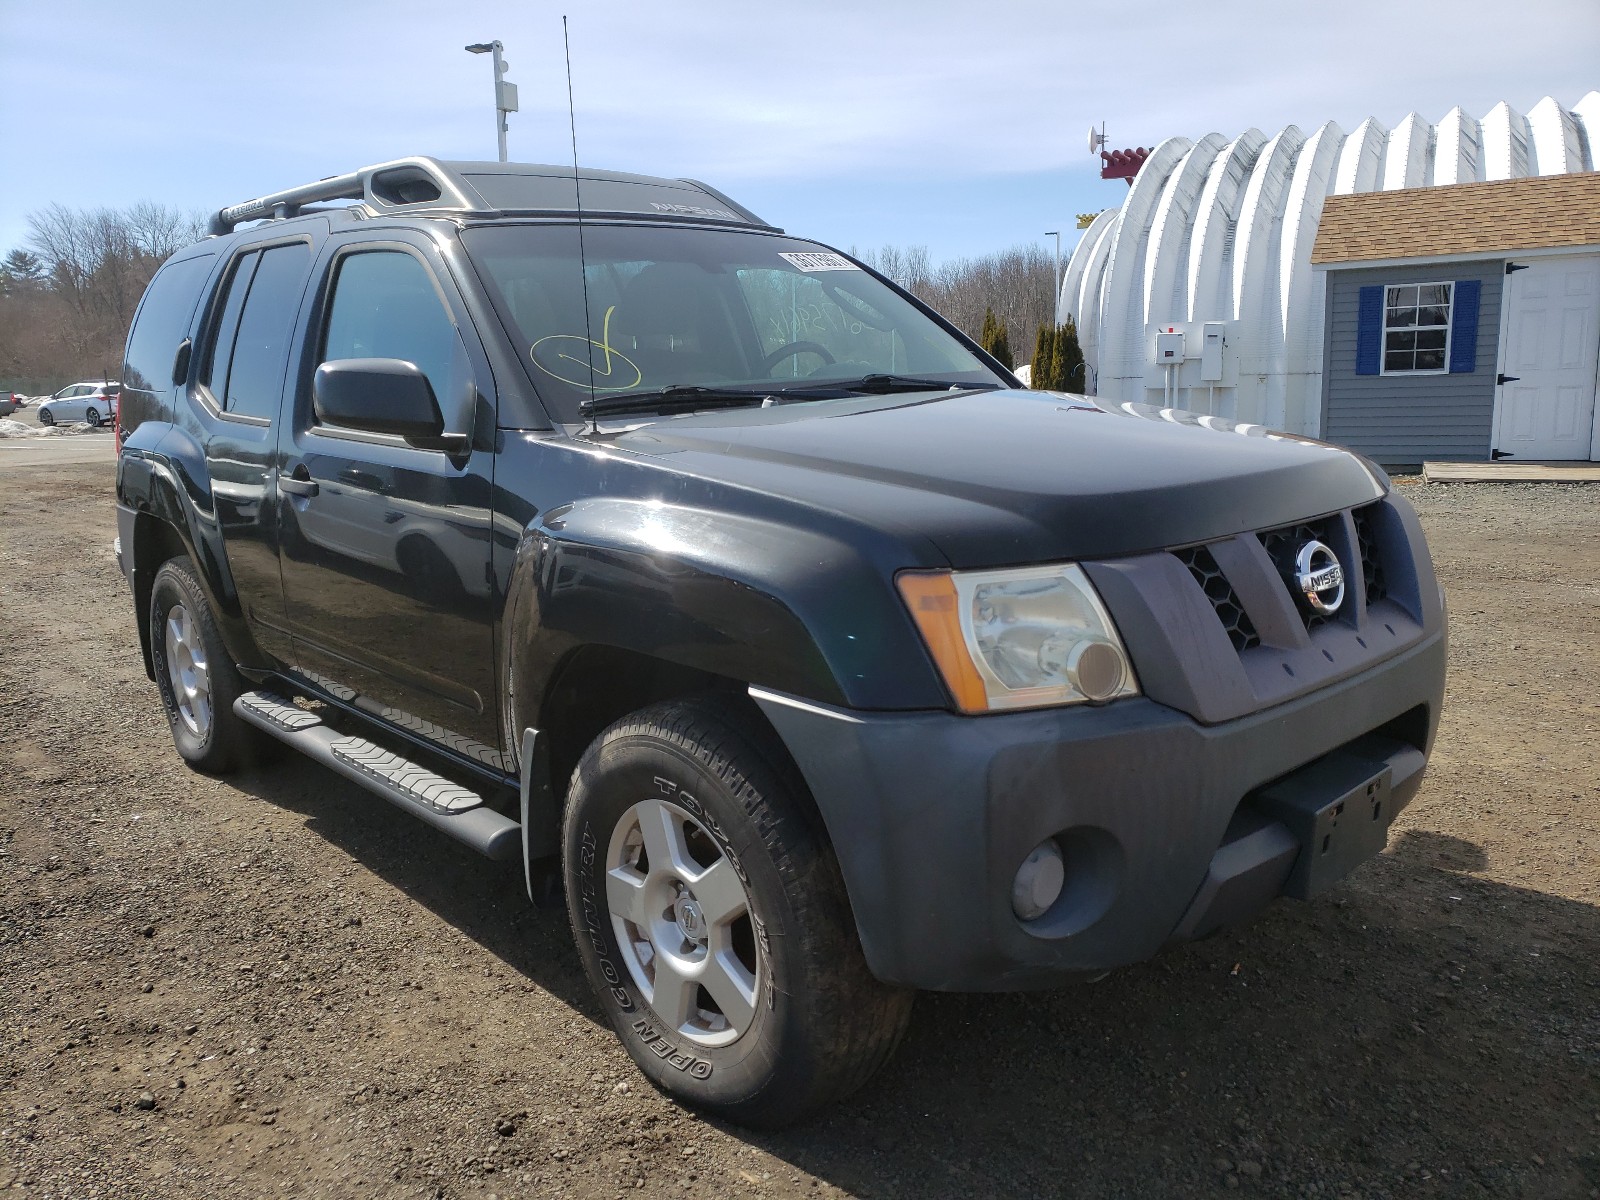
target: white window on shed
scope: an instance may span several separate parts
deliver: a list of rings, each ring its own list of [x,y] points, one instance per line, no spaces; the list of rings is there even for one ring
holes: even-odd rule
[[[1440,282],[1386,287],[1383,335],[1383,374],[1445,373],[1448,369],[1448,357],[1454,284]]]

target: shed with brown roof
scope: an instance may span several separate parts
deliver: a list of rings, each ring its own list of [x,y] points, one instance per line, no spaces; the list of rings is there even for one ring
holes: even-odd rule
[[[1311,257],[1313,265],[1461,255],[1500,255],[1517,251],[1600,246],[1600,171],[1576,174],[1376,192],[1329,197],[1324,206]]]
[[[1326,199],[1311,256],[1312,267],[1326,274],[1322,435],[1396,467],[1433,459],[1600,460],[1600,182],[1600,173],[1593,172],[1332,196]]]

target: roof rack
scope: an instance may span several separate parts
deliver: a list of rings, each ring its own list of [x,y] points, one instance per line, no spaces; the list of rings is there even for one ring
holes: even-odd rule
[[[507,212],[552,214],[577,212],[577,180],[584,184],[584,215],[645,215],[661,219],[774,228],[711,186],[692,180],[674,180],[586,169],[574,174],[573,168],[512,163],[448,162],[420,155],[369,166],[220,209],[210,221],[212,235],[230,234],[239,224],[256,220],[290,218],[312,210],[308,206],[336,200],[355,200],[367,215],[451,213],[497,214]]]

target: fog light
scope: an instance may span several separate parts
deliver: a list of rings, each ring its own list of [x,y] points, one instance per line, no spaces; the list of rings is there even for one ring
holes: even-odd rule
[[[1015,877],[1012,892],[1013,909],[1017,916],[1024,921],[1033,920],[1044,914],[1060,896],[1065,882],[1064,862],[1060,849],[1054,839],[1048,839],[1035,848],[1022,863]]]

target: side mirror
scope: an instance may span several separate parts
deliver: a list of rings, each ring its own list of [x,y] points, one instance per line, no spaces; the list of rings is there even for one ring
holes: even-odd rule
[[[368,432],[398,435],[417,447],[460,452],[466,448],[466,437],[444,435],[444,421],[429,379],[415,364],[401,359],[337,359],[318,366],[313,380],[313,403],[318,422]]]

